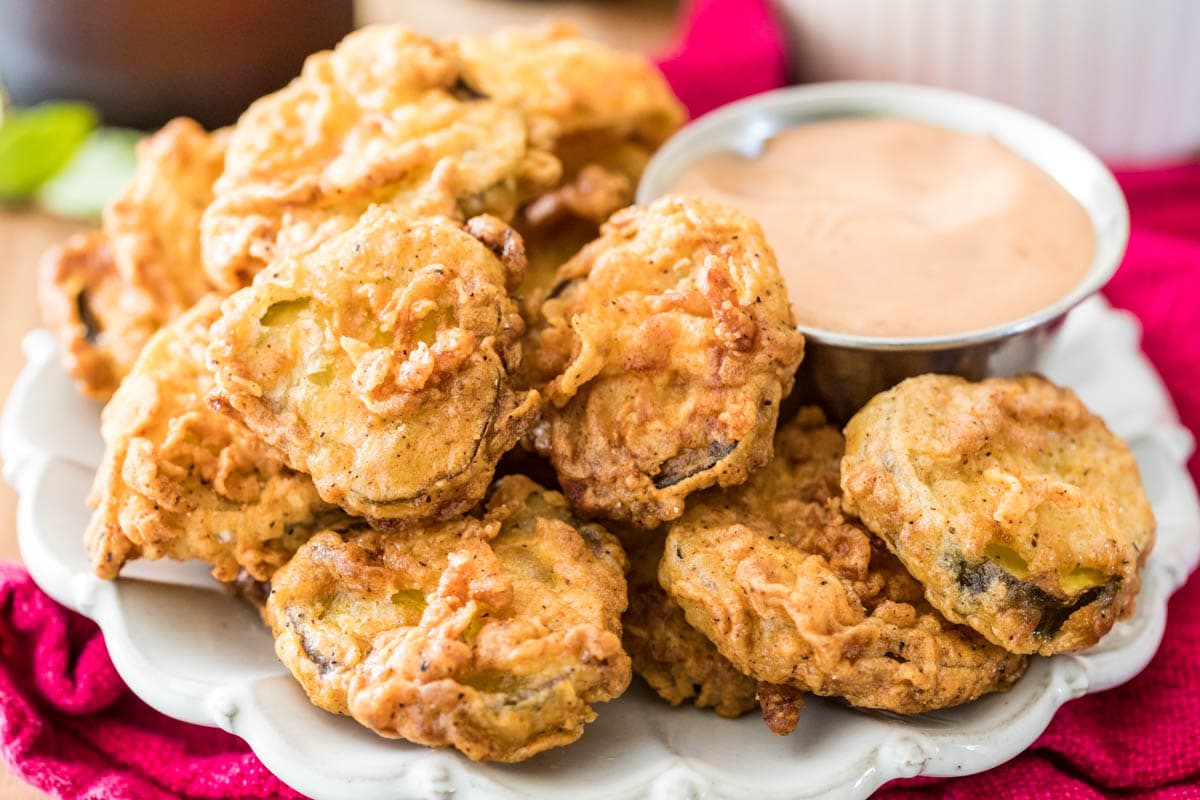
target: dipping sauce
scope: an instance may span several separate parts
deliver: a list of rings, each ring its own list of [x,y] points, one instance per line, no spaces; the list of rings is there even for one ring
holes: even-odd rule
[[[987,136],[967,134],[901,118],[859,117],[816,122],[789,129],[770,139],[757,159],[730,152],[709,157],[688,166],[671,191],[723,200],[759,220],[778,257],[798,323],[835,332],[886,337],[909,337],[961,333],[1019,319],[1062,298],[1085,278],[1093,255],[1095,233],[1085,209],[1046,173]]]

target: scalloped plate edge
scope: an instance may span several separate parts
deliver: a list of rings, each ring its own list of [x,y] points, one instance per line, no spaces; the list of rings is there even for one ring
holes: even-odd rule
[[[471,772],[469,764],[444,750],[419,753],[408,759],[403,770],[350,779],[336,770],[296,761],[281,744],[286,741],[276,719],[257,699],[257,688],[270,678],[226,684],[184,680],[160,670],[140,654],[129,635],[119,583],[111,583],[72,569],[47,548],[34,513],[35,500],[49,474],[58,469],[85,470],[78,461],[46,456],[24,439],[15,420],[17,411],[35,400],[37,374],[54,355],[53,340],[31,338],[25,349],[30,363],[20,375],[6,404],[0,430],[0,448],[5,458],[5,477],[19,490],[18,529],[20,546],[34,580],[58,601],[95,620],[104,633],[117,670],[139,697],[166,715],[194,723],[224,728],[245,739],[267,767],[295,788],[313,796],[335,800],[373,796],[393,798],[516,797],[525,796],[491,777]],[[1173,557],[1150,559],[1138,605],[1144,622],[1119,648],[1050,658],[1050,677],[1034,702],[1015,709],[1014,716],[992,727],[1021,731],[964,764],[950,734],[904,731],[892,734],[843,771],[817,786],[808,785],[802,796],[866,796],[891,779],[916,775],[964,775],[989,769],[1020,753],[1047,727],[1057,709],[1069,699],[1123,683],[1141,671],[1154,655],[1163,634],[1168,597],[1185,581],[1200,557],[1200,501],[1183,465],[1190,450],[1190,440],[1171,415],[1137,441],[1172,466],[1175,538],[1160,543]],[[727,776],[677,753],[655,774],[617,790],[620,797],[688,798],[714,794],[720,797],[797,797],[794,786],[764,793],[760,787],[730,786]]]

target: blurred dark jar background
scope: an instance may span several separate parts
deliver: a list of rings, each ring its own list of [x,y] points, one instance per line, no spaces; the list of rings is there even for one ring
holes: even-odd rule
[[[176,115],[189,115],[210,128],[232,123],[253,100],[284,85],[299,72],[306,55],[332,46],[354,27],[354,6],[351,0],[0,0],[0,79],[14,104],[27,105],[50,99],[86,100],[96,105],[106,123],[151,130]]]

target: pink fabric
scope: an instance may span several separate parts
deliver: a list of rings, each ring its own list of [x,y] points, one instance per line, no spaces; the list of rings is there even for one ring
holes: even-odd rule
[[[686,4],[678,43],[672,52],[660,57],[659,66],[693,118],[739,98],[781,87],[787,82],[787,54],[785,37],[768,0],[692,0]]]
[[[222,731],[174,721],[152,710],[128,691],[113,667],[95,624],[61,607],[39,590],[22,568],[0,564],[0,753],[10,771],[54,796],[74,800],[133,800],[301,798],[267,771],[242,741]]]
[[[49,600],[20,568],[0,565],[0,753],[11,771],[56,797],[92,800],[167,800],[173,798],[300,798],[267,771],[240,740],[221,731],[189,725],[162,717],[135,698],[117,677],[95,625]],[[1147,670],[1125,686],[1066,704],[1034,747],[1010,762],[983,775],[952,780],[920,779],[892,784],[879,794],[888,800],[942,797],[965,800],[978,797],[1078,800],[1112,796],[1149,799],[1200,798],[1200,578],[1195,578],[1173,598],[1163,646]],[[1144,347],[1165,378],[1186,425],[1200,433],[1200,317],[1200,164],[1120,174],[1133,214],[1133,233],[1127,259],[1106,293],[1113,303],[1136,313],[1145,326]],[[742,96],[782,85],[786,71],[783,39],[764,1],[694,0],[678,51],[662,60],[663,69],[694,115]],[[1192,475],[1200,479],[1200,459],[1192,460]]]

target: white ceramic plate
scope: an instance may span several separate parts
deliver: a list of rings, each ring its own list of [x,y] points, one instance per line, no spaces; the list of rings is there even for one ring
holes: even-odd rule
[[[98,407],[80,399],[59,367],[53,337],[41,330],[24,343],[28,362],[7,403],[0,435],[6,477],[20,492],[18,520],[21,551],[37,583],[57,600],[99,622],[116,667],[135,693],[168,716],[223,728],[245,739],[269,769],[295,788],[321,800],[385,798],[734,798],[864,797],[893,777],[966,775],[998,765],[1032,744],[1064,701],[1128,681],[1148,663],[1161,640],[1168,596],[1181,585],[1200,557],[1200,506],[1184,464],[1192,446],[1156,374],[1139,350],[1136,321],[1094,298],[1072,313],[1042,368],[1050,377],[1071,386],[1133,446],[1158,520],[1158,534],[1134,617],[1120,623],[1100,645],[1084,653],[1037,660],[1012,691],[943,712],[911,718],[860,712],[832,701],[810,700],[795,734],[781,739],[770,734],[756,714],[732,722],[695,709],[670,709],[637,683],[621,699],[599,707],[599,718],[577,743],[513,766],[474,764],[452,751],[437,751],[379,738],[353,722],[315,709],[274,657],[270,636],[247,607],[219,592],[197,564],[134,563],[120,582],[100,582],[88,570],[81,541],[89,514],[83,502],[102,449],[98,434]]]

